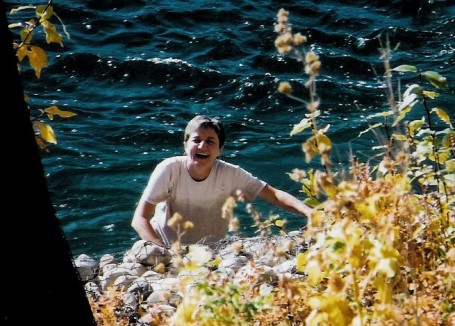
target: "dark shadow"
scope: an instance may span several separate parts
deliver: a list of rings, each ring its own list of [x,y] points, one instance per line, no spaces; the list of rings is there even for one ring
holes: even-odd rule
[[[12,47],[12,35],[8,27],[5,3],[0,1],[0,50],[2,54],[0,76],[1,80],[2,122],[2,216],[0,224],[1,236],[1,253],[2,303],[0,307],[0,325],[75,325],[80,326],[95,325],[95,321],[81,281],[74,265],[70,249],[56,215],[49,195],[39,151],[36,144],[28,110],[24,98],[24,94],[17,67],[16,57]]]

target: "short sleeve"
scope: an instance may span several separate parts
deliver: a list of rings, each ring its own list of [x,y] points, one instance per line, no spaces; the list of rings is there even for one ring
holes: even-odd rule
[[[235,166],[234,183],[234,188],[241,191],[243,195],[247,201],[254,201],[266,185],[267,183],[253,175],[249,172],[238,166]]]
[[[150,177],[147,185],[142,195],[142,199],[150,203],[155,205],[165,200],[168,196],[171,190],[172,165],[171,161],[167,159],[159,163],[155,168]]]

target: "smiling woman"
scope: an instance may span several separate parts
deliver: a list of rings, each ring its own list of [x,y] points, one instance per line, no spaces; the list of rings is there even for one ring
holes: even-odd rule
[[[223,212],[223,207],[228,200],[241,196],[243,200],[252,201],[259,197],[276,206],[292,212],[310,217],[312,210],[301,201],[288,193],[274,188],[242,168],[219,159],[225,140],[225,132],[222,123],[215,119],[202,115],[198,115],[189,122],[185,130],[184,140],[185,156],[167,158],[156,166],[142,195],[132,219],[132,226],[142,239],[154,242],[160,245],[169,246],[176,242],[184,244],[204,243],[210,245],[222,239],[227,233],[230,220]]]

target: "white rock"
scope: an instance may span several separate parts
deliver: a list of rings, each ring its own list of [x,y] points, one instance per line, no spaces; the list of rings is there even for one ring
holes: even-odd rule
[[[157,245],[151,242],[143,240],[138,240],[133,246],[123,257],[123,261],[127,263],[139,263],[147,265],[155,266],[161,263],[167,265],[171,262],[172,256],[169,250],[163,247]]]
[[[88,281],[92,280],[97,276],[98,268],[98,264],[94,259],[89,256],[85,254],[82,254],[76,258],[74,263],[77,268],[79,274],[82,281]]]
[[[242,267],[249,263],[249,259],[244,256],[239,256],[235,257],[230,257],[223,259],[221,263],[219,264],[219,268],[229,268],[235,271],[235,272],[239,270]]]

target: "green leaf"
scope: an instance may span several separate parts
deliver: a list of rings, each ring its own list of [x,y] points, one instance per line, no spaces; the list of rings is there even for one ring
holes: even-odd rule
[[[418,71],[417,67],[410,65],[401,65],[392,69],[392,71],[403,72],[416,72]]]
[[[425,71],[423,74],[430,83],[431,84],[435,87],[444,89],[449,87],[448,86],[447,79],[439,74],[439,73],[432,71]]]

